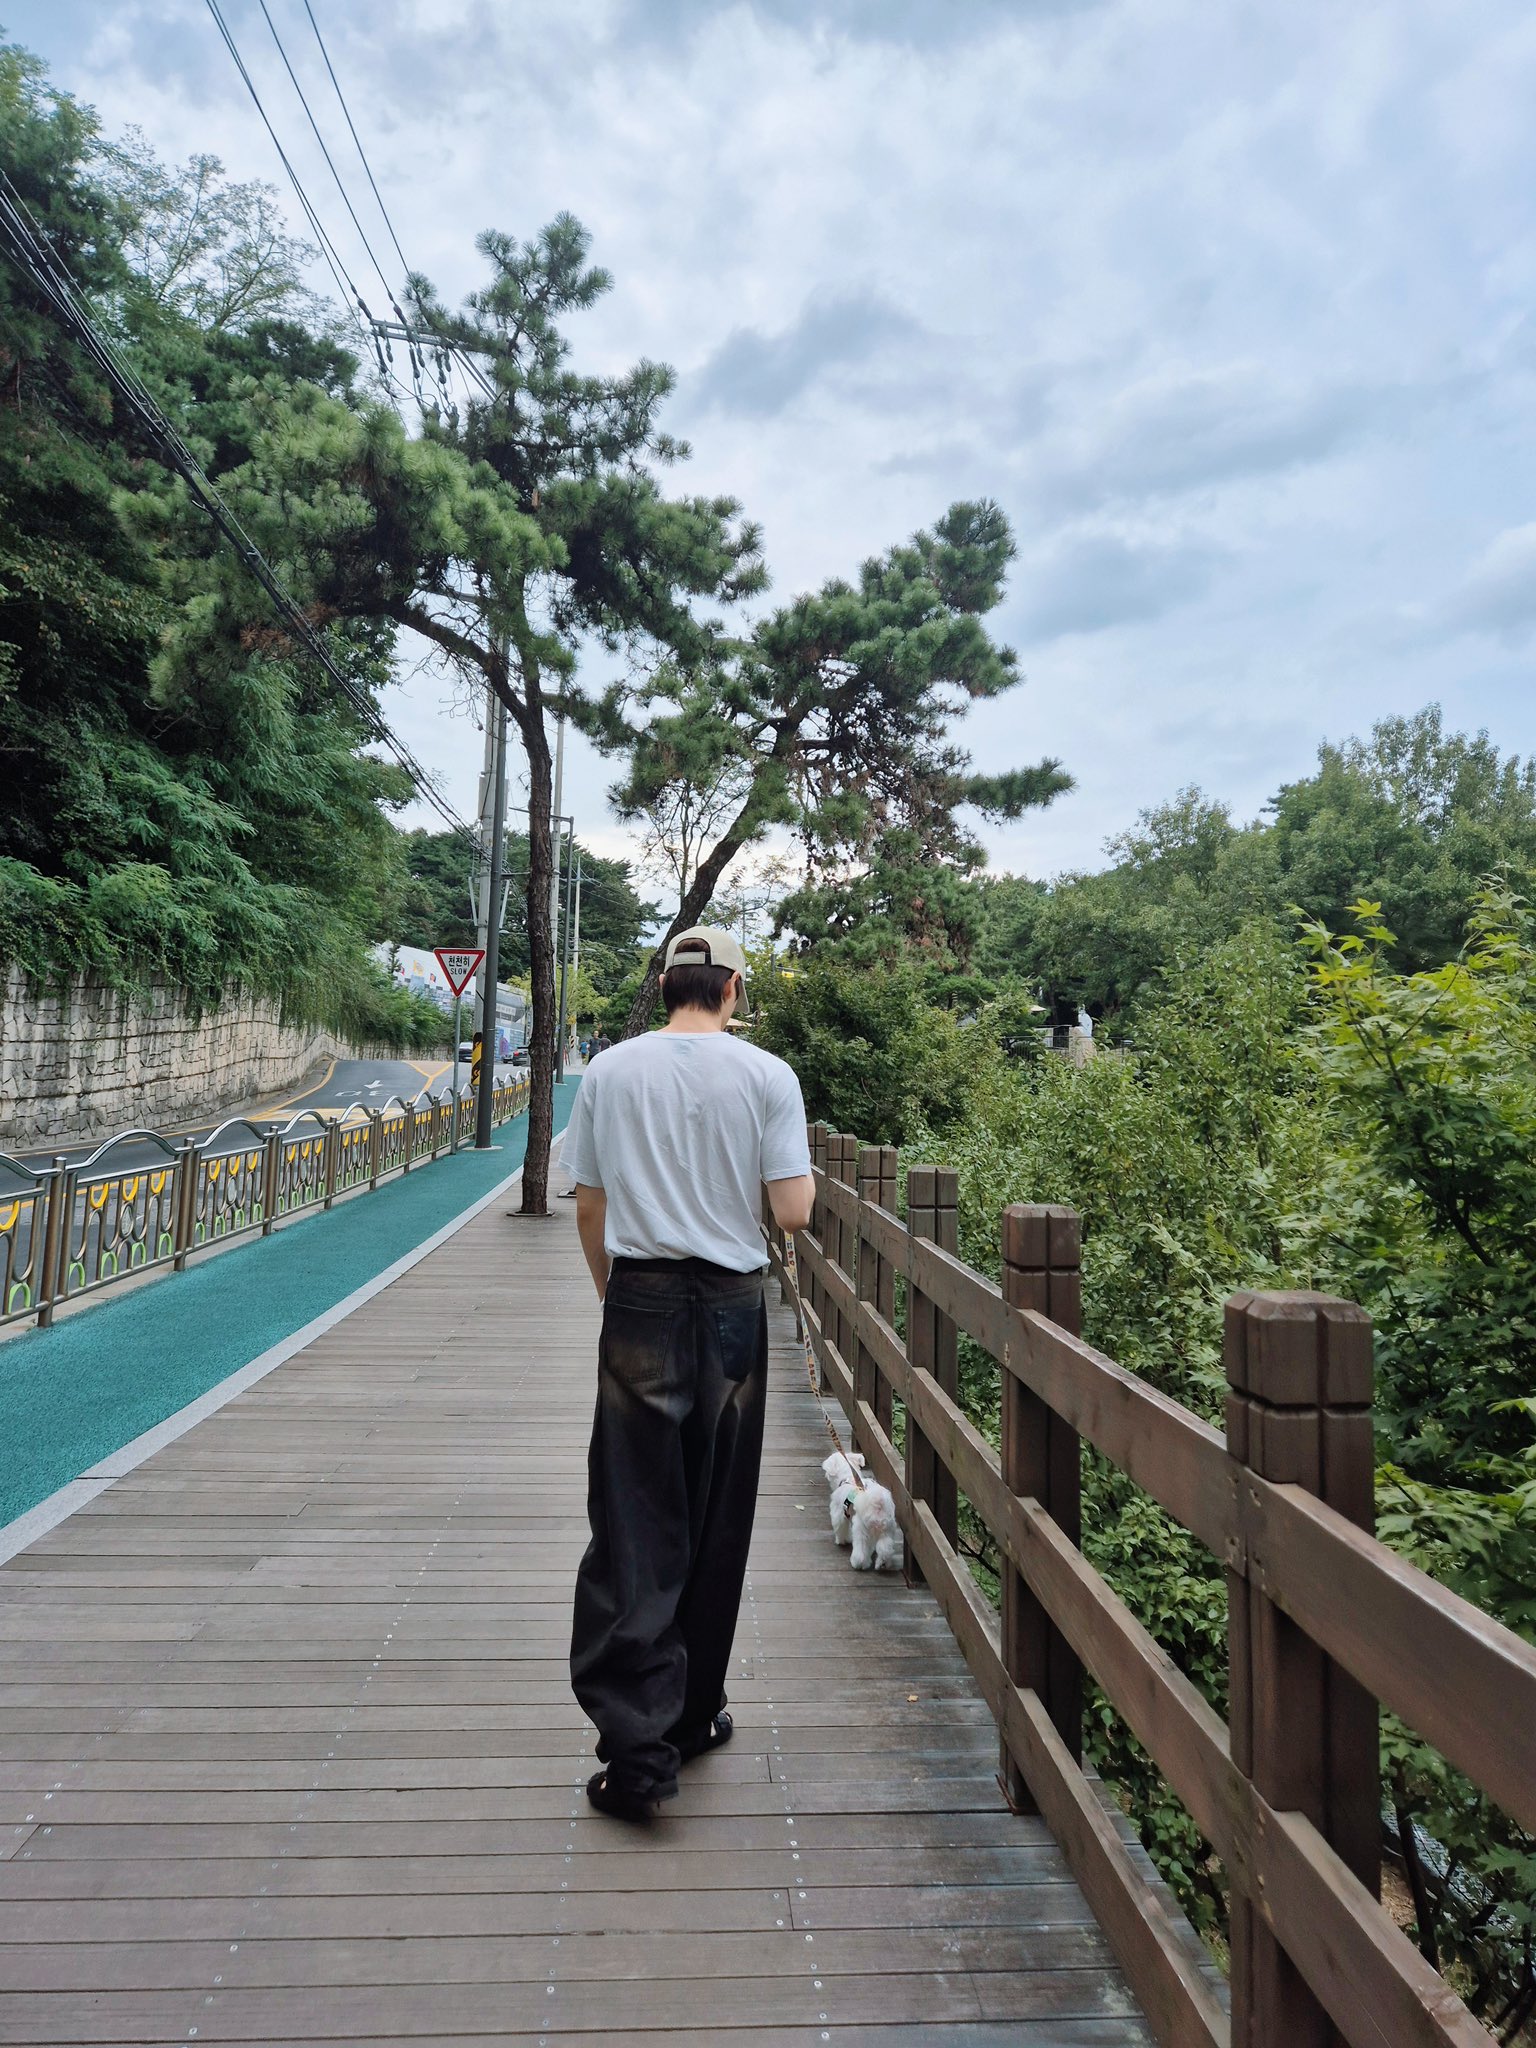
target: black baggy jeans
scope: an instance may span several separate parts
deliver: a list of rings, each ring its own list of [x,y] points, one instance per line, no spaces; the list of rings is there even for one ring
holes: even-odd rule
[[[734,1272],[695,1258],[640,1260],[616,1259],[607,1289],[599,1354],[598,1396],[589,1456],[589,1541],[577,1577],[570,1664],[574,1693],[599,1733],[598,1753],[613,1783],[643,1798],[666,1798],[676,1791],[680,1747],[703,1735],[722,1705],[750,1544],[761,1460],[767,1372],[767,1327],[761,1274]]]

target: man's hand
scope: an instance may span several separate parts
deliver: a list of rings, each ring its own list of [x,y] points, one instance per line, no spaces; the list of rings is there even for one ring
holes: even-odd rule
[[[604,1244],[606,1213],[606,1194],[603,1189],[578,1184],[576,1190],[576,1209],[577,1225],[583,1251],[600,1301],[605,1297],[610,1262]]]
[[[815,1183],[812,1175],[808,1174],[788,1179],[771,1181],[766,1184],[771,1212],[775,1222],[781,1230],[792,1233],[807,1228],[812,1218],[815,1195]]]

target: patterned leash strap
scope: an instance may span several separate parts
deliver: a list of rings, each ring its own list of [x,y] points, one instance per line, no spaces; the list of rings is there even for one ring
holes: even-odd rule
[[[843,1440],[822,1398],[818,1384],[816,1357],[800,1290],[793,1233],[784,1233],[785,1270],[794,1304],[801,1337],[809,1387],[821,1411],[825,1426],[837,1451],[844,1457],[857,1491],[864,1491],[866,1482]]]

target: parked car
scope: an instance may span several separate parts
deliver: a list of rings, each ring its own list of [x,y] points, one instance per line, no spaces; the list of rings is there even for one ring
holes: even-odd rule
[[[531,1053],[529,1048],[525,1045],[515,1048],[511,1056],[511,1062],[514,1067],[529,1067],[531,1063]]]

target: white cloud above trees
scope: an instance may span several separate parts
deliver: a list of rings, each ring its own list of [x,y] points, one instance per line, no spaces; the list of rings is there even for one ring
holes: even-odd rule
[[[584,219],[616,289],[573,339],[602,368],[648,354],[679,368],[672,423],[695,447],[680,483],[735,492],[763,523],[779,596],[840,573],[968,494],[996,496],[1015,522],[1021,555],[999,629],[1019,646],[1029,681],[1014,699],[973,714],[971,740],[982,759],[1061,755],[1080,786],[1054,809],[990,838],[998,861],[1042,872],[1087,863],[1136,810],[1195,780],[1246,813],[1308,764],[1316,742],[1440,698],[1448,719],[1536,751],[1529,655],[1536,610],[1536,344],[1529,311],[1536,281],[1536,15],[1523,0],[1297,0],[1289,8],[1219,7],[1193,0],[575,0],[541,10],[462,0],[317,0],[316,6],[410,258],[453,294],[475,284],[474,231],[489,224],[527,235],[564,207]],[[239,176],[281,176],[200,0],[12,0],[6,25],[114,127],[135,120],[168,157],[213,147]],[[364,274],[253,0],[223,3],[316,200]],[[402,722],[469,804],[478,760],[463,721],[438,721],[433,690],[417,685]],[[324,119],[328,103],[300,0],[268,0]],[[585,758],[574,769],[579,804],[595,824],[608,771]]]

